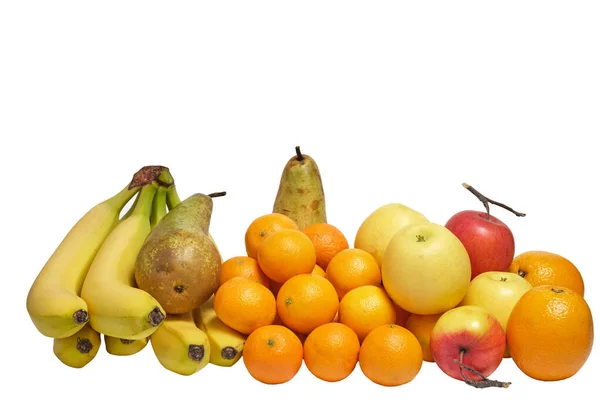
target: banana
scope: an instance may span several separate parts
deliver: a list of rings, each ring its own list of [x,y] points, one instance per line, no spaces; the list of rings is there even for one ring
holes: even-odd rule
[[[54,338],[53,350],[56,357],[65,365],[75,368],[81,368],[88,364],[97,355],[101,342],[101,338],[99,333],[95,331],[87,324],[73,335],[65,338]]]
[[[110,336],[105,336],[105,346],[108,353],[113,355],[122,356],[127,356],[135,354],[139,352],[145,348],[149,340],[148,337],[137,340],[131,340],[115,338]]]
[[[152,334],[165,318],[165,311],[151,295],[135,286],[134,271],[137,254],[151,230],[150,217],[153,200],[159,185],[153,182],[142,187],[136,207],[130,216],[119,224],[105,241],[93,262],[84,281],[81,296],[89,306],[89,321],[93,329],[107,336],[132,340],[142,339]]]
[[[167,211],[166,196],[167,198],[167,188],[163,186],[160,186],[157,193],[154,198],[152,206],[152,210],[150,218],[152,228],[166,215]]]
[[[211,349],[209,340],[206,334],[195,325],[192,314],[188,313],[177,315],[168,314],[165,320],[151,336],[150,341],[154,352],[161,365],[171,371],[183,375],[192,375],[205,367],[209,363]]]
[[[210,359],[211,364],[227,367],[232,366],[241,358],[243,349],[247,336],[234,330],[221,321],[217,316],[213,308],[214,302],[214,296],[193,312],[194,321],[198,327],[207,334],[211,346]]]
[[[114,196],[98,204],[88,211],[70,230],[41,270],[30,289],[27,297],[26,306],[28,313],[34,324],[41,334],[54,338],[64,338],[69,337],[81,329],[88,321],[88,307],[86,303],[80,296],[81,289],[86,275],[94,258],[98,252],[102,244],[119,222],[119,214],[127,202],[140,190],[138,186],[131,189],[129,185]]]

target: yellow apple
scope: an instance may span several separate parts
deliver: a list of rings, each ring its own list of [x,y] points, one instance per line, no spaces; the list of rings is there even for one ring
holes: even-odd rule
[[[457,306],[466,293],[470,282],[471,272],[469,255],[461,242],[450,230],[438,224],[428,222],[412,224],[403,228],[393,236],[385,252],[382,267],[382,280],[384,287],[394,302],[403,309],[411,313],[424,315],[439,314]]]
[[[428,219],[420,213],[400,203],[391,203],[383,206],[372,212],[363,222],[359,228],[355,238],[354,247],[369,252],[376,260],[381,268],[384,253],[388,244],[396,232],[407,225],[414,223],[428,222]]]
[[[477,305],[485,308],[494,315],[505,331],[512,310],[521,296],[531,289],[532,285],[526,280],[516,273],[508,272],[489,271],[476,276],[471,282],[465,296],[461,301],[461,305]],[[507,348],[504,355],[506,357],[511,357]]]

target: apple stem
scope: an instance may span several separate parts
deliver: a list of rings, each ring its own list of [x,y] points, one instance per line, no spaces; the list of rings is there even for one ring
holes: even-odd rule
[[[523,217],[527,214],[518,212],[506,205],[493,200],[485,196],[478,191],[470,185],[463,183],[463,187],[470,191],[473,194],[483,203],[486,210],[486,219],[489,220],[490,212],[489,203],[496,205],[509,211],[519,217]]]
[[[304,158],[300,150],[300,146],[296,146],[295,149],[298,161],[303,161],[304,159]]]
[[[476,370],[462,363],[465,351],[461,349],[460,356],[460,360],[452,360],[459,365],[460,372],[464,382],[470,386],[477,388],[486,388],[490,387],[507,388],[511,385],[511,382],[503,382],[486,378],[483,374]],[[469,379],[465,376],[463,369],[465,369],[477,375],[483,380],[477,381]]]

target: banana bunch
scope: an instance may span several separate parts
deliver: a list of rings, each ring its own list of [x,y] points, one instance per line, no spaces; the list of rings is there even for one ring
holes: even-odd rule
[[[84,366],[96,356],[101,342],[99,334],[105,334],[107,347],[118,353],[132,353],[141,350],[143,341],[155,330],[165,317],[164,311],[158,302],[145,292],[135,288],[133,273],[135,258],[152,225],[166,214],[166,189],[175,182],[166,167],[150,166],[140,169],[126,186],[116,194],[94,206],[72,227],[43,267],[29,290],[26,302],[27,311],[34,325],[41,334],[54,339],[54,353],[64,364],[77,368]],[[114,347],[112,338],[123,339],[125,344],[132,340],[136,345],[125,350]],[[135,195],[134,204],[123,217],[119,218],[124,208]]]
[[[219,320],[214,311],[212,298],[193,312],[179,315],[168,315],[156,299],[136,285],[134,274],[136,258],[144,242],[153,228],[166,214],[181,202],[168,167],[148,166],[140,169],[126,186],[113,196],[97,204],[78,220],[64,238],[38,274],[28,293],[26,307],[33,324],[42,335],[53,339],[55,356],[65,365],[75,368],[82,368],[95,358],[101,345],[103,334],[106,352],[118,356],[129,356],[142,351],[149,342],[160,364],[169,370],[182,375],[191,375],[202,369],[209,363],[221,366],[232,366],[241,358],[246,336],[232,329]],[[132,204],[122,216],[123,211],[133,198]]]

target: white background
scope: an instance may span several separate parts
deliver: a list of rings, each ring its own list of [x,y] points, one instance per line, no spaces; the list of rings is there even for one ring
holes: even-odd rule
[[[557,398],[566,394],[589,399],[600,367],[597,348],[575,378],[549,384],[527,378],[507,359],[491,377],[514,382],[509,389],[476,390],[445,376],[435,364],[425,364],[414,382],[392,389],[372,384],[357,368],[348,379],[331,385],[314,378],[305,367],[287,384],[269,387],[252,379],[241,362],[229,370],[210,365],[192,377],[181,377],[162,368],[149,347],[129,359],[110,356],[103,350],[81,371],[63,366],[52,354],[52,340],[39,335],[26,313],[25,298],[33,279],[71,226],[93,205],[119,191],[142,165],[161,164],[170,167],[182,196],[226,190],[227,197],[216,199],[211,230],[225,258],[244,254],[244,231],[253,218],[271,211],[281,171],[297,145],[318,161],[325,187],[329,222],[340,228],[352,243],[360,222],[375,208],[392,201],[407,204],[441,225],[458,210],[483,208],[460,184],[466,181],[487,195],[528,214],[522,219],[495,207],[492,213],[507,223],[515,233],[517,254],[532,249],[554,251],[577,264],[586,282],[586,299],[596,314],[600,310],[598,260],[598,147],[592,143],[600,129],[600,9],[597,2],[459,1],[429,2],[282,1],[154,2],[13,1],[0,5],[0,119],[2,178],[2,314],[0,348],[3,392],[50,398],[198,398],[206,396],[281,398],[341,398],[438,396],[462,398]]]

